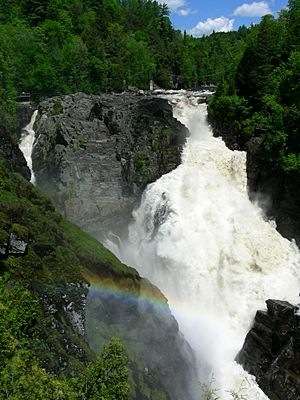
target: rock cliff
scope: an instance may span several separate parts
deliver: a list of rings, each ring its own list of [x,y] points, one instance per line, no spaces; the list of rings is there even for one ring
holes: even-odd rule
[[[187,134],[187,129],[173,117],[171,107],[166,100],[148,96],[142,96],[125,93],[119,94],[88,95],[81,93],[71,95],[51,98],[39,103],[39,114],[35,126],[37,140],[33,156],[33,166],[38,184],[53,200],[60,211],[69,219],[100,240],[112,225],[115,231],[125,225],[136,200],[145,186],[176,167],[180,162],[180,153]]]
[[[259,385],[271,400],[298,400],[300,397],[300,317],[299,308],[292,305],[285,301],[273,300],[267,300],[267,311],[258,311],[255,318],[253,327],[248,333],[243,347],[237,357],[237,361],[242,364],[247,371],[255,376]]]
[[[18,144],[13,142],[10,136],[9,132],[7,132],[6,128],[0,125],[0,149],[2,153],[3,159],[6,164],[9,168],[18,172],[22,175],[28,180],[30,180],[31,174],[24,157],[21,151],[18,146]]]
[[[147,400],[174,400],[193,399],[188,387],[194,374],[194,364],[193,353],[179,332],[177,323],[171,314],[166,300],[159,290],[146,280],[141,278],[135,270],[123,264],[98,242],[56,212],[53,205],[38,189],[28,182],[29,176],[25,160],[17,145],[13,144],[9,134],[3,130],[0,136],[2,151],[0,155],[0,280],[10,292],[13,287],[20,288],[21,292],[29,290],[39,306],[28,332],[29,338],[29,348],[46,372],[58,375],[62,372],[67,375],[75,376],[84,369],[87,362],[95,359],[95,355],[112,336],[120,337],[130,358],[131,390],[130,399]],[[28,313],[28,305],[24,304],[23,314]]]

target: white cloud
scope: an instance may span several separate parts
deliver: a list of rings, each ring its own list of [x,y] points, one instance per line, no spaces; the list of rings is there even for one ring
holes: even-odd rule
[[[269,6],[267,2],[263,1],[259,2],[254,2],[250,4],[245,3],[235,9],[233,13],[233,16],[246,17],[261,17],[267,14],[271,14],[272,13]]]
[[[168,5],[168,8],[172,11],[176,11],[178,8],[186,6],[186,0],[158,0],[159,3],[164,4],[164,3]]]
[[[218,32],[227,32],[232,30],[233,28],[234,23],[234,19],[229,19],[225,17],[221,17],[213,19],[209,18],[205,21],[201,21],[193,28],[188,31],[189,34],[195,37],[200,37],[204,35],[208,35],[212,33],[213,31]]]
[[[176,13],[182,16],[186,16],[191,15],[197,13],[197,11],[190,8],[185,8],[187,9],[179,9],[175,12],[178,12]]]
[[[158,0],[159,3],[163,4],[167,4],[168,7],[170,11],[174,12],[182,16],[186,16],[191,15],[197,13],[197,11],[187,7],[189,4],[187,0]]]

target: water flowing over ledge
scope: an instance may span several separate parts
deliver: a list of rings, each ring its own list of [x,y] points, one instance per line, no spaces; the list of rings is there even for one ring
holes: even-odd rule
[[[112,248],[125,263],[132,265],[161,289],[168,299],[171,309],[179,324],[181,330],[197,354],[200,381],[209,383],[213,380],[213,386],[219,389],[218,394],[222,400],[233,399],[229,392],[238,392],[250,400],[263,400],[267,398],[258,387],[253,377],[248,374],[234,360],[243,343],[245,336],[251,325],[256,310],[264,308],[266,298],[281,298],[296,303],[300,282],[299,275],[300,255],[297,246],[282,237],[264,216],[262,210],[248,200],[246,180],[246,153],[228,150],[221,138],[214,138],[206,120],[207,112],[205,104],[198,104],[198,98],[181,93],[166,95],[174,108],[175,117],[190,128],[191,135],[186,144],[182,157],[182,163],[178,168],[162,177],[146,189],[139,207],[133,214],[134,221],[129,227],[128,238]]]
[[[38,114],[38,110],[35,110],[32,115],[31,119],[29,123],[26,127],[23,128],[23,131],[21,137],[21,141],[19,147],[20,149],[23,153],[26,160],[31,173],[31,183],[35,184],[35,177],[32,165],[32,152],[34,144],[35,138],[35,132],[33,128],[36,118]]]

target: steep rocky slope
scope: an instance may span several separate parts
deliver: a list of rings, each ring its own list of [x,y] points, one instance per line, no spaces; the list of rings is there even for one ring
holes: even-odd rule
[[[287,302],[275,300],[267,300],[267,311],[258,311],[255,318],[254,324],[247,336],[243,347],[237,357],[237,361],[241,363],[247,371],[256,376],[259,385],[271,400],[298,400],[300,397],[300,316],[298,307],[293,306]]]
[[[35,126],[37,140],[33,156],[33,165],[38,184],[53,200],[60,211],[68,218],[96,237],[101,239],[112,225],[116,231],[126,223],[135,202],[146,185],[176,167],[180,161],[180,152],[188,130],[173,117],[171,107],[166,100],[148,96],[141,96],[127,93],[119,94],[104,94],[97,96],[79,93],[72,95],[50,98],[39,104],[39,114]]]
[[[141,278],[135,270],[124,265],[99,243],[70,222],[65,221],[43,194],[26,180],[29,176],[25,161],[17,146],[12,144],[7,132],[1,129],[0,196],[0,277],[1,285],[11,292],[16,288],[22,292],[29,290],[33,299],[37,300],[38,307],[31,319],[28,329],[30,351],[39,358],[41,366],[48,372],[57,374],[61,372],[74,376],[83,369],[87,361],[94,359],[96,353],[111,336],[117,336],[122,338],[131,360],[131,399],[174,399],[191,398],[189,392],[189,383],[193,374],[193,354],[179,333],[177,323],[171,314],[164,296],[149,282]],[[0,346],[5,345],[4,353],[15,350],[6,346],[1,335]],[[19,252],[12,251],[12,243],[17,243]],[[26,315],[31,309],[21,311]],[[25,178],[20,173],[24,173]]]

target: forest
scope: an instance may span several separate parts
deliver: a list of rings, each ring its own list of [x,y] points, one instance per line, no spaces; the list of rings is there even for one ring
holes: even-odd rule
[[[152,79],[158,87],[192,89],[203,84],[216,84],[219,88],[209,104],[209,117],[217,127],[232,134],[242,143],[253,137],[263,137],[263,157],[270,169],[283,174],[300,174],[300,0],[290,0],[287,9],[282,10],[277,19],[267,14],[258,25],[226,33],[216,33],[197,39],[172,27],[167,6],[152,0],[9,0],[0,0],[0,125],[13,134],[16,126],[17,96],[26,91],[36,103],[45,97],[78,92],[95,93],[124,90],[132,86],[147,90]],[[128,360],[121,343],[114,339],[108,343],[97,360],[93,360],[76,376],[56,376],[48,374],[41,368],[34,352],[34,344],[29,338],[34,334],[37,342],[40,331],[49,329],[36,322],[42,321],[41,310],[32,292],[23,288],[24,278],[28,272],[26,264],[21,267],[26,271],[16,278],[13,285],[7,285],[18,262],[11,258],[0,262],[0,398],[19,399],[23,398],[60,399],[128,399]],[[0,226],[0,238],[4,238],[8,215],[24,212],[25,202],[32,212],[25,221],[42,235],[44,228],[35,226],[32,218],[50,212],[47,200],[28,184],[18,178],[0,155],[0,187],[1,193]],[[57,216],[53,209],[48,216],[58,236],[63,236]],[[33,201],[23,199],[29,196]]]
[[[226,129],[241,137],[247,138],[265,132],[265,158],[284,171],[298,170],[300,166],[299,147],[299,86],[300,62],[299,43],[300,9],[299,0],[290,0],[288,9],[283,9],[277,19],[270,15],[263,17],[261,23],[249,28],[241,27],[236,31],[225,33],[214,33],[209,36],[196,39],[173,28],[168,15],[168,8],[154,1],[144,0],[75,0],[25,0],[8,2],[0,0],[0,110],[3,120],[12,125],[16,96],[22,92],[29,92],[34,100],[48,96],[78,92],[95,93],[106,91],[121,91],[131,86],[143,89],[149,88],[150,78],[161,88],[192,88],[202,84],[216,84],[220,88],[210,109],[210,116]]]
[[[232,71],[241,58],[245,47],[245,38],[249,31],[243,26],[237,32],[219,33],[198,40],[173,28],[168,16],[169,12],[166,6],[147,0],[75,0],[13,0],[8,3],[4,0],[0,0],[0,75],[1,115],[6,109],[11,116],[16,96],[22,92],[29,92],[34,100],[49,96],[78,92],[95,93],[106,91],[121,91],[131,86],[148,90],[150,78],[158,86],[164,88],[191,88],[199,84],[214,83],[218,84],[228,72]]]
[[[268,14],[263,18],[260,24],[252,28],[247,36],[245,49],[241,58],[234,69],[234,75],[228,74],[219,86],[218,91],[210,106],[209,116],[219,128],[237,138],[240,143],[244,143],[252,137],[263,137],[263,148],[262,157],[270,169],[277,173],[287,174],[300,172],[300,67],[300,0],[290,0],[288,9],[282,10],[277,20]]]

